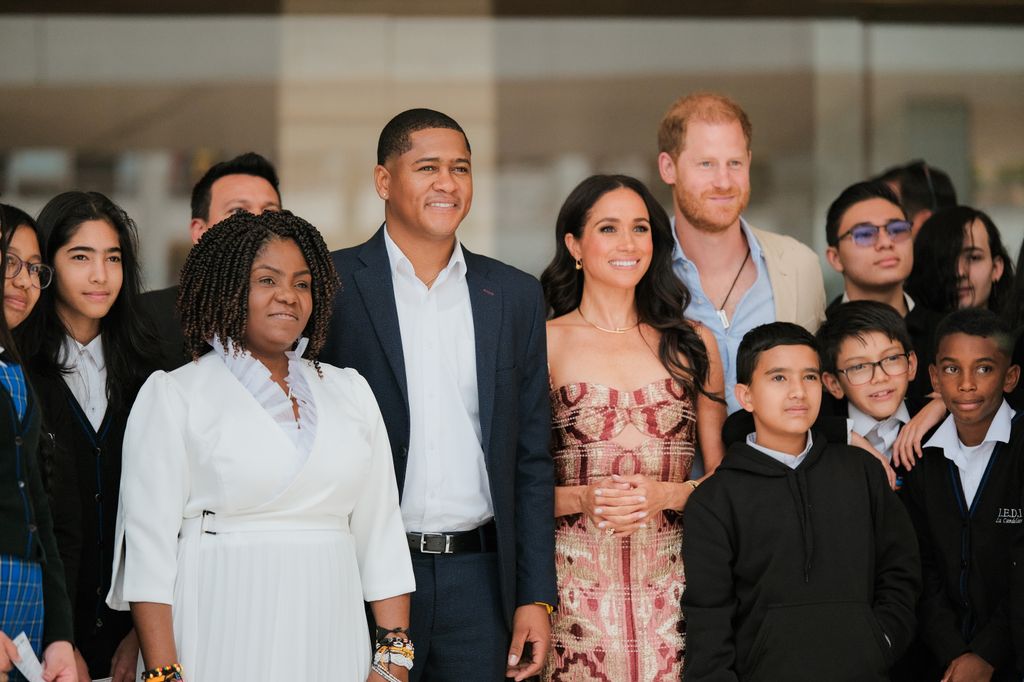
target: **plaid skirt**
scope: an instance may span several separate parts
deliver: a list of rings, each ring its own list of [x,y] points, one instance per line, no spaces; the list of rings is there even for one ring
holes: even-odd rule
[[[41,650],[44,615],[42,569],[39,563],[25,560],[8,555],[0,555],[0,629],[13,640],[19,634],[24,631],[40,659],[42,654]],[[19,682],[24,679],[15,668],[10,677],[11,682]]]

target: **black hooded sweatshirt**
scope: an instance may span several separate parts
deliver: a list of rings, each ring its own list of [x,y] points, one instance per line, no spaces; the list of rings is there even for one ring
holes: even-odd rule
[[[887,680],[889,668],[913,638],[915,603],[921,587],[919,556],[914,530],[903,506],[888,486],[882,466],[860,448],[827,443],[822,434],[815,432],[811,451],[795,471],[744,443],[733,443],[715,474],[691,494],[684,511],[683,554],[687,585],[682,600],[687,625],[686,682],[761,680],[774,682]]]

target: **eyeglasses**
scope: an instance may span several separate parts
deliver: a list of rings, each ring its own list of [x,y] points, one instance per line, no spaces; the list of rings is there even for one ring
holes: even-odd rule
[[[39,289],[44,289],[48,287],[52,281],[53,275],[53,268],[47,265],[40,263],[29,263],[24,261],[16,255],[10,254],[5,255],[5,279],[12,279],[18,276],[21,272],[23,268],[27,268],[32,286]]]
[[[863,247],[872,247],[877,243],[880,231],[884,228],[891,242],[897,243],[902,242],[910,238],[912,234],[912,224],[905,220],[893,220],[882,226],[875,225],[870,223],[860,223],[852,227],[837,238],[837,242],[850,235],[855,245]]]
[[[873,379],[876,366],[886,375],[891,377],[906,374],[909,368],[909,353],[901,353],[888,356],[878,361],[861,363],[837,371],[845,375],[850,384],[855,386],[865,384]]]

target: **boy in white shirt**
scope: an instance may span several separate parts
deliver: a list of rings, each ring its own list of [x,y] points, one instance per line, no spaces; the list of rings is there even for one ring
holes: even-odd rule
[[[969,308],[950,313],[936,329],[936,361],[929,368],[931,381],[951,414],[925,439],[923,458],[907,476],[904,500],[916,528],[921,550],[924,590],[919,608],[920,635],[934,655],[934,670],[921,670],[921,679],[941,679],[946,682],[1017,680],[1011,631],[1011,548],[1022,529],[1021,492],[1024,487],[1024,420],[1018,419],[1004,397],[1017,383],[1021,368],[1011,363],[1013,339],[1007,324],[995,314],[985,309]]]

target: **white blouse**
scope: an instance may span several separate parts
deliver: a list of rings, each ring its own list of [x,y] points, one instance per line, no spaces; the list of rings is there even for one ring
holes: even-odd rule
[[[312,449],[317,429],[317,411],[310,387],[301,369],[302,357],[309,340],[304,337],[300,339],[295,350],[286,352],[288,359],[288,376],[284,379],[290,389],[287,395],[273,379],[270,370],[249,352],[238,349],[230,338],[224,345],[217,336],[211,342],[215,354],[220,358],[235,377],[285,433],[295,446],[296,460],[296,470],[304,463]],[[298,404],[300,416],[296,419],[292,405],[292,397]]]

